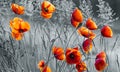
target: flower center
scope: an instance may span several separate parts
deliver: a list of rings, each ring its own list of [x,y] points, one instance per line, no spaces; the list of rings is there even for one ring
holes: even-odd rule
[[[23,29],[19,29],[19,32],[22,33],[25,31]]]
[[[48,12],[48,8],[44,8],[44,11],[47,12]]]
[[[74,54],[71,53],[70,56],[71,59],[74,59],[75,55],[74,57]]]

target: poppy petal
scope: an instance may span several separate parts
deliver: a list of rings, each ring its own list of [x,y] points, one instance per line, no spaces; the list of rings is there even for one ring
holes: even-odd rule
[[[52,17],[52,13],[47,14],[49,13],[40,12],[40,14],[43,18],[50,19]]]

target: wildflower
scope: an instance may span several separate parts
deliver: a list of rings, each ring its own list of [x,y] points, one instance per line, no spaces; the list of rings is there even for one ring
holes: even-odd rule
[[[20,18],[16,17],[12,20],[10,20],[10,27],[12,31],[12,33],[11,33],[13,38],[15,38],[17,40],[21,40],[23,36],[23,33],[30,30],[30,26],[28,22],[26,22]]]
[[[41,6],[42,7],[42,11],[45,13],[53,13],[55,10],[55,6],[51,3],[48,1],[44,1]]]
[[[83,50],[84,50],[86,54],[89,54],[87,53],[91,51],[93,46],[92,41],[92,40],[88,38],[88,39],[85,40],[82,45],[83,46]]]
[[[96,30],[97,28],[97,26],[95,22],[90,18],[88,18],[88,20],[86,22],[86,27],[91,30]]]
[[[100,58],[105,60],[106,58],[106,53],[103,51],[102,51],[96,55],[96,59],[99,59]]]
[[[87,64],[86,66],[85,62],[81,61],[77,64],[76,65],[77,72],[82,72],[86,70],[87,70]]]
[[[94,63],[96,70],[101,71],[103,71],[108,65],[105,60],[104,60],[101,58],[95,60],[95,65]]]
[[[96,36],[96,34],[92,32],[92,31],[87,28],[82,26],[83,27],[78,28],[77,32],[81,35],[87,38],[94,39]]]
[[[43,3],[41,5],[42,10],[41,8],[42,12],[41,13],[40,12],[41,16],[47,19],[51,18],[52,16],[52,14],[55,10],[55,6],[51,3],[48,1],[43,1]]]
[[[11,6],[12,11],[16,14],[20,15],[24,14],[24,10],[26,9],[22,6],[17,5],[19,4],[12,3]]]
[[[39,60],[38,67],[39,68],[41,72],[51,72],[51,68],[45,64],[44,60],[41,60],[40,62]]]
[[[64,52],[63,48],[54,46],[52,49],[52,51],[56,59],[60,60],[64,60],[65,58]]]
[[[76,21],[82,23],[83,21],[83,16],[81,11],[77,8],[75,8],[72,14],[72,18]]]
[[[106,25],[102,27],[104,28],[101,29],[101,34],[104,38],[105,37],[111,38],[113,35],[112,28],[111,30],[110,26]]]
[[[77,49],[79,48],[72,48],[74,49],[68,48],[66,50],[66,55],[65,53],[66,57],[66,62],[69,64],[75,64],[79,63],[82,57],[82,56],[79,50]]]

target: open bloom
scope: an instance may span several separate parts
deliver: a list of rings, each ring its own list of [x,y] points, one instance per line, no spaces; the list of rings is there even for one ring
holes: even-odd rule
[[[82,56],[79,50],[77,49],[79,48],[67,48],[66,51],[66,55],[65,53],[66,57],[66,62],[69,64],[76,64],[80,62],[82,57]]]
[[[103,71],[108,65],[105,60],[104,60],[101,58],[95,60],[95,65],[94,63],[96,70],[101,71]]]
[[[83,42],[82,47],[83,45],[83,50],[84,50],[87,55],[89,51],[90,52],[91,51],[93,46],[92,41],[91,39],[87,39]]]
[[[15,38],[17,40],[21,40],[24,32],[29,31],[30,30],[30,26],[28,22],[26,22],[20,18],[16,17],[12,20],[10,20],[10,27],[12,31],[12,33],[11,33],[13,38]]]
[[[85,62],[81,61],[77,64],[76,65],[77,72],[82,72],[86,70],[87,70],[87,64],[86,66]]]
[[[51,68],[49,66],[45,65],[45,64],[44,60],[41,60],[40,62],[39,60],[38,67],[39,68],[41,72],[51,72]]]
[[[40,12],[41,16],[47,19],[51,18],[52,16],[52,14],[55,10],[55,6],[51,3],[48,1],[43,1],[41,5],[41,10],[43,11]]]
[[[90,18],[88,18],[88,20],[86,22],[86,27],[91,30],[96,30],[97,28],[97,26],[95,22]]]
[[[111,38],[113,35],[112,28],[111,30],[110,26],[106,25],[102,27],[104,28],[101,29],[101,34],[104,38],[105,37]]]
[[[87,38],[94,39],[96,36],[96,34],[87,28],[82,26],[83,27],[78,28],[78,31],[77,29],[78,34],[79,34]]]
[[[65,56],[63,48],[54,46],[52,49],[52,51],[56,59],[60,60],[64,60],[65,58]]]
[[[11,6],[12,11],[16,14],[20,15],[24,14],[24,7],[22,6],[17,5],[19,4],[12,3]]]

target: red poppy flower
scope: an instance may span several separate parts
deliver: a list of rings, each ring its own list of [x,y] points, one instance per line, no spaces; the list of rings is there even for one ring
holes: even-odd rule
[[[108,65],[105,60],[104,60],[100,58],[98,60],[97,58],[94,65],[95,65],[96,70],[101,71],[103,71]]]
[[[43,1],[41,5],[42,11],[42,12],[47,13],[53,13],[55,10],[55,6],[51,3],[48,1]]]
[[[81,11],[77,8],[75,8],[72,14],[72,18],[76,21],[82,23],[83,21],[83,16]]]
[[[97,26],[95,22],[90,18],[88,18],[88,20],[86,22],[86,27],[91,30],[96,30],[97,28]]]
[[[80,63],[76,64],[76,68],[78,72],[82,72],[86,70],[87,70],[87,64],[86,66],[85,62],[81,61]]]
[[[83,27],[78,28],[77,32],[81,35],[87,38],[94,39],[96,36],[96,34],[92,32],[92,31],[87,28],[82,26]]]
[[[113,35],[112,28],[111,30],[110,26],[106,25],[102,27],[104,28],[101,29],[101,35],[105,37],[111,38]]]
[[[52,51],[56,59],[60,60],[64,60],[65,58],[64,52],[63,48],[54,46],[52,49]]]
[[[12,3],[11,6],[12,11],[16,14],[20,15],[24,14],[24,7],[22,6],[20,6],[14,3]]]
[[[39,60],[38,67],[39,68],[41,72],[52,72],[50,67],[46,65],[45,64],[44,60],[41,60],[40,62]]]
[[[93,46],[92,41],[91,39],[87,39],[83,42],[82,46],[83,44],[83,50],[84,50],[87,55],[89,51],[90,52],[91,51]]]
[[[43,1],[43,3],[41,5],[42,11],[40,13],[41,16],[47,19],[50,19],[52,16],[52,14],[55,10],[55,6],[51,3],[48,1]]]
[[[82,56],[79,50],[77,49],[79,48],[72,48],[74,49],[68,48],[66,50],[66,55],[65,53],[66,57],[66,62],[69,64],[75,64],[79,63],[82,57]]]
[[[10,20],[10,27],[12,31],[12,33],[11,33],[13,38],[15,38],[17,40],[21,40],[23,36],[23,33],[30,30],[30,26],[28,22],[26,22],[20,18],[16,17],[12,20]]]

